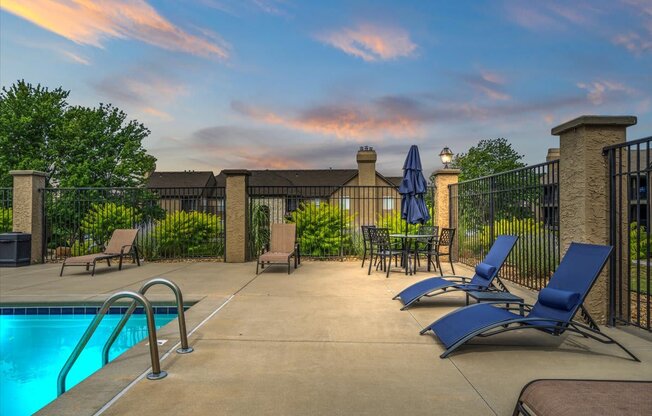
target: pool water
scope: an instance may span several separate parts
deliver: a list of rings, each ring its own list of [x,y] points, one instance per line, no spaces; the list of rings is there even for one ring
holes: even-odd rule
[[[22,416],[34,413],[56,398],[58,373],[95,315],[91,314],[78,314],[76,315],[0,315],[0,415]],[[106,315],[68,375],[66,382],[67,391],[101,367],[101,352],[106,340],[122,316],[118,314]],[[145,315],[135,313],[130,319],[111,349],[110,356],[111,360],[148,336]],[[155,318],[157,329],[176,318],[176,314],[157,314]],[[149,356],[143,356],[143,365],[149,365]]]

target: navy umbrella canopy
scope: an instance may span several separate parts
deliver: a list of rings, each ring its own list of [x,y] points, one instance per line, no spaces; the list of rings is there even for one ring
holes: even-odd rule
[[[401,209],[402,219],[406,220],[408,224],[422,224],[430,219],[430,215],[424,199],[427,189],[427,182],[423,175],[418,146],[412,145],[409,151],[403,167],[404,173],[398,192],[402,195]]]

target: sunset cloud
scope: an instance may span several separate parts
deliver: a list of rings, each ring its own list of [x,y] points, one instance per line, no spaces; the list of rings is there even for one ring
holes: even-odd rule
[[[69,51],[63,50],[61,52],[63,56],[64,56],[73,62],[84,65],[90,65],[90,61],[76,54]]]
[[[0,7],[41,27],[80,44],[102,47],[105,40],[117,38],[138,40],[163,49],[187,53],[199,56],[226,59],[229,54],[227,45],[218,38],[191,34],[176,26],[162,16],[144,0],[2,0]]]
[[[483,70],[476,74],[467,74],[462,76],[463,80],[474,89],[478,91],[491,100],[498,101],[503,101],[511,99],[511,96],[504,91],[505,80],[501,75],[495,72]]]
[[[347,28],[318,35],[317,39],[326,44],[341,50],[348,54],[362,59],[368,62],[392,60],[403,57],[411,56],[415,51],[417,47],[411,40],[409,34],[403,29],[396,27],[384,27],[368,24],[363,24],[353,28]]]
[[[262,108],[249,105],[239,101],[232,101],[232,108],[237,112],[259,121],[270,124],[311,133],[333,136],[339,139],[357,141],[381,139],[385,137],[415,137],[421,134],[421,121],[409,113],[387,111],[382,103],[367,105],[348,105],[330,104],[311,107],[294,115],[281,114]]]

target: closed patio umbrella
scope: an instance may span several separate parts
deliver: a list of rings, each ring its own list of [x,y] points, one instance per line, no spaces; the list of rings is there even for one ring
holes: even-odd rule
[[[402,196],[401,207],[401,215],[407,224],[423,224],[430,219],[430,215],[424,199],[427,189],[427,183],[423,175],[418,146],[412,145],[409,150],[408,154],[403,167],[404,174],[399,188],[399,192]],[[406,235],[407,233],[407,225],[406,226]]]

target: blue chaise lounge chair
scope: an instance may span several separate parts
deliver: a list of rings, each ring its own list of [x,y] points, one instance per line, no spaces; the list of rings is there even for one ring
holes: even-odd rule
[[[472,278],[460,276],[446,276],[429,278],[416,283],[406,288],[395,296],[393,299],[399,299],[404,305],[400,310],[405,310],[412,304],[418,301],[423,297],[430,297],[456,290],[469,291],[499,290],[494,283],[494,278],[500,282],[497,276],[503,264],[512,250],[518,239],[518,236],[503,235],[497,237],[494,243],[482,263],[478,264],[475,270],[475,274]],[[501,288],[504,288],[501,282]]]
[[[517,304],[511,307],[500,307],[495,303],[480,303],[458,309],[446,315],[423,329],[421,335],[431,329],[442,342],[446,349],[440,357],[445,358],[459,347],[475,337],[486,337],[513,330],[532,328],[557,336],[567,331],[578,333],[587,338],[591,338],[605,344],[616,344],[635,360],[639,361],[637,357],[612,338],[601,332],[582,305],[587,295],[606,263],[613,247],[607,246],[571,243],[569,249],[546,287],[540,291],[535,305]],[[579,310],[589,323],[587,324],[572,319]],[[528,312],[526,317],[511,311],[521,308]]]

